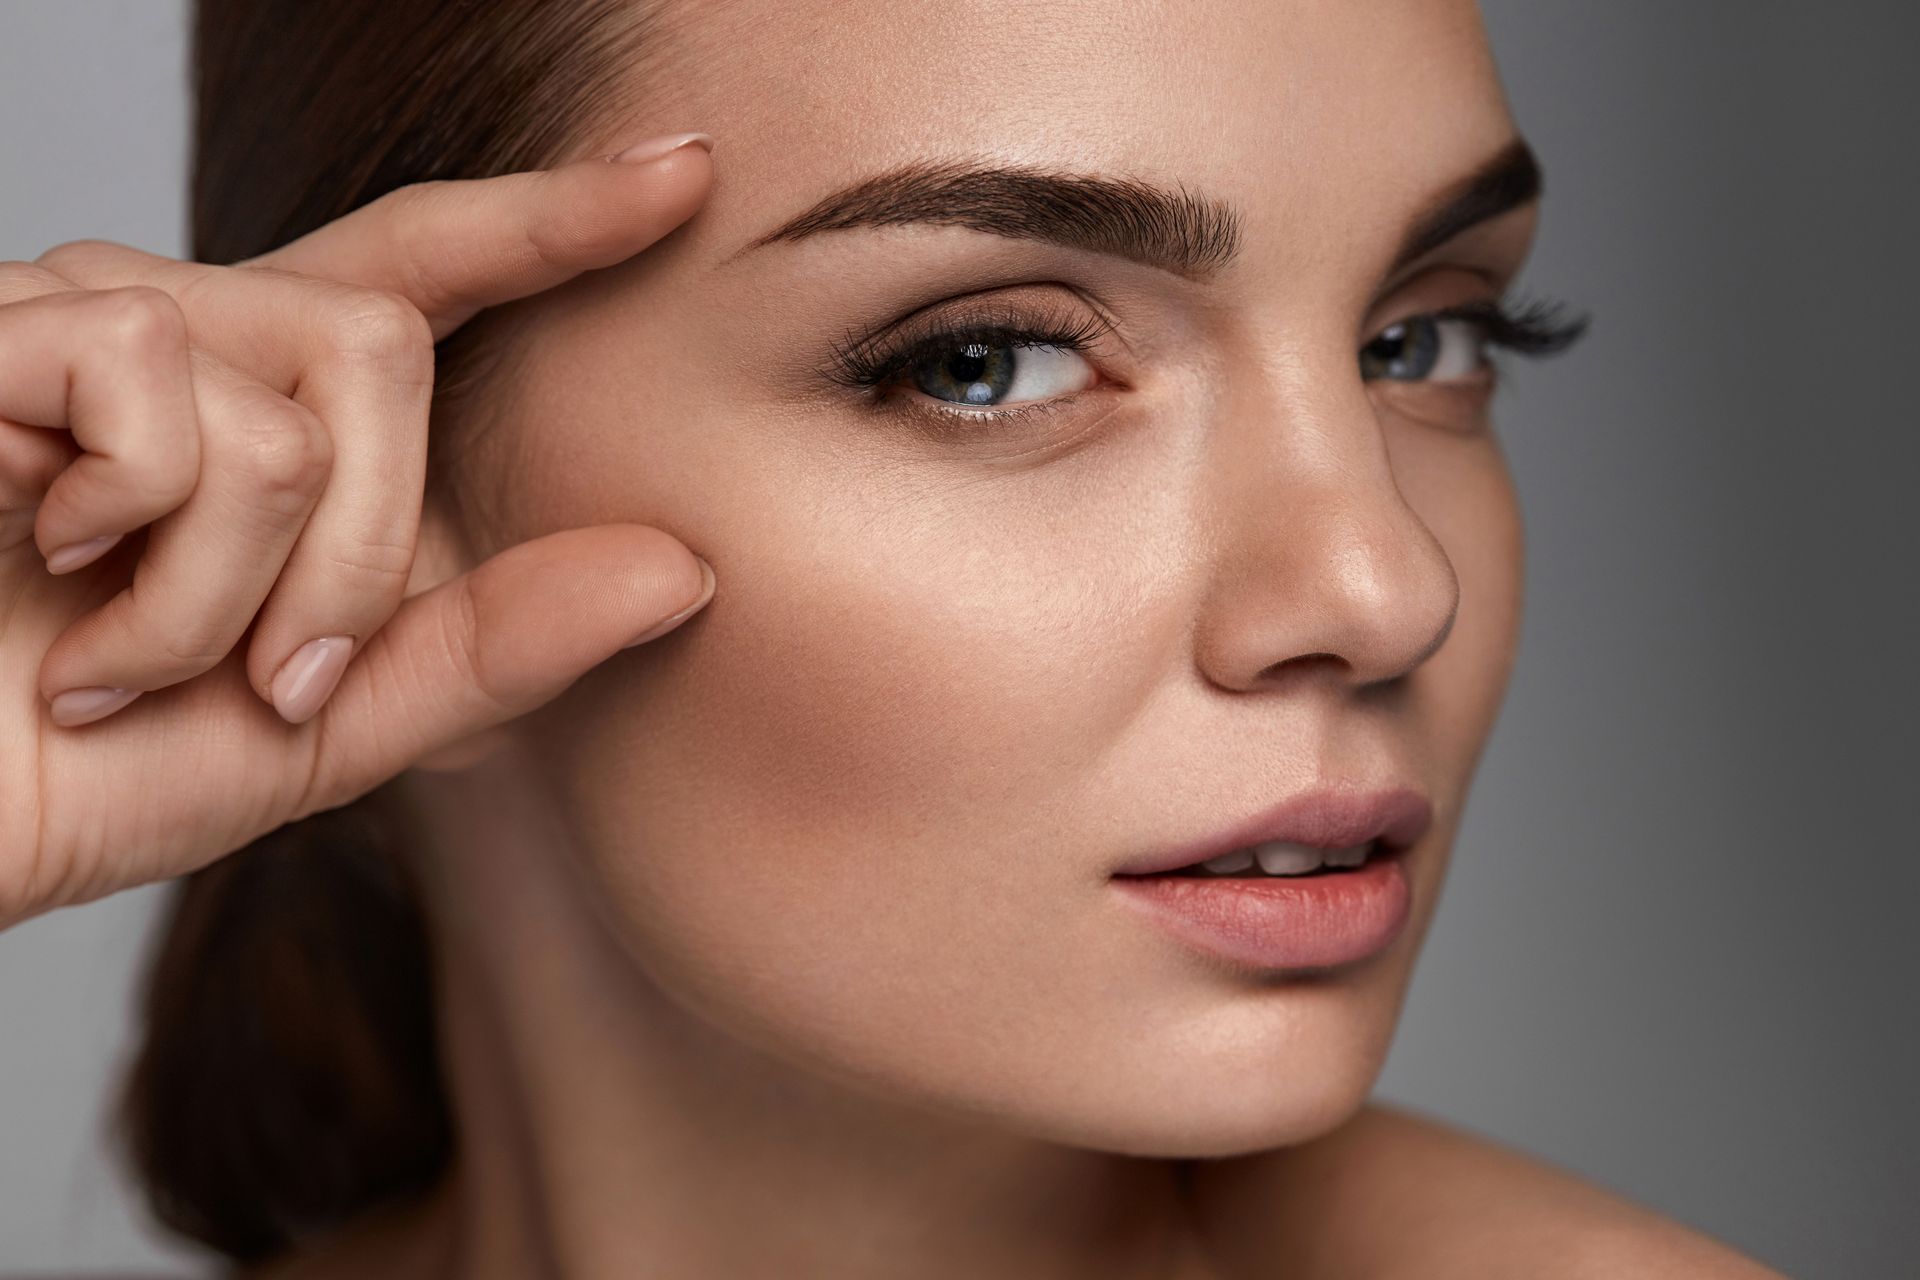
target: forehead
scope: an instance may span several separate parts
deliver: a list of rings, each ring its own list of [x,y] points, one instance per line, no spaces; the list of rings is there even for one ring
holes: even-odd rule
[[[1396,234],[1407,212],[1498,148],[1514,131],[1473,0],[1058,0],[1036,5],[994,0],[667,0],[631,90],[651,125],[715,134],[728,188],[707,212],[706,239],[744,242],[809,205],[824,193],[894,164],[937,156],[987,159],[1177,183],[1243,208],[1252,233],[1263,219],[1283,222],[1296,242],[1336,229],[1350,235],[1372,209]]]

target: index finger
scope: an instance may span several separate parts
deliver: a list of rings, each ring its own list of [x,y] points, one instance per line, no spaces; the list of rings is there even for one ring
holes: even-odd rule
[[[265,266],[377,288],[406,298],[429,319],[437,342],[483,308],[544,291],[584,271],[614,265],[654,243],[684,221],[705,199],[712,176],[709,135],[685,132],[639,144],[618,155],[580,160],[550,169],[485,178],[426,181],[401,187],[283,246],[234,266]]]

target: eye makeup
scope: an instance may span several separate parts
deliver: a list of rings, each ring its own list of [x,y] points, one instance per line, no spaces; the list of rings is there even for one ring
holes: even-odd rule
[[[1086,352],[1088,365],[1098,371],[1102,346],[1121,343],[1116,324],[1105,316],[1055,299],[1027,300],[989,297],[921,310],[902,322],[844,336],[818,373],[832,383],[863,393],[877,409],[885,391],[930,363],[960,359],[979,366],[981,358],[996,352]],[[1363,380],[1396,382],[1410,388],[1424,381],[1440,385],[1448,380],[1422,377],[1418,370],[1435,366],[1395,359],[1415,339],[1433,343],[1436,329],[1465,327],[1473,337],[1474,363],[1489,394],[1503,372],[1492,353],[1496,348],[1529,358],[1564,352],[1585,333],[1588,317],[1569,314],[1565,303],[1539,298],[1479,299],[1408,316],[1380,330],[1358,352]],[[1054,414],[1079,399],[1086,389],[1005,406],[945,400],[908,387],[901,393],[902,407],[939,430],[980,433],[999,423]],[[998,362],[1010,368],[1011,357]]]

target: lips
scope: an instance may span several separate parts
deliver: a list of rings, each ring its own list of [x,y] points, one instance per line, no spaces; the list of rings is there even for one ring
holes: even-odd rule
[[[1321,849],[1345,849],[1379,840],[1382,851],[1391,853],[1414,845],[1431,825],[1433,808],[1425,796],[1409,787],[1365,791],[1353,788],[1324,788],[1291,797],[1221,831],[1185,845],[1140,856],[1114,871],[1114,876],[1146,876],[1177,870],[1239,850],[1279,841]]]
[[[1403,933],[1412,912],[1412,885],[1401,855],[1432,825],[1432,806],[1420,792],[1404,787],[1369,790],[1350,786],[1326,787],[1289,798],[1215,834],[1187,844],[1138,857],[1112,874],[1121,901],[1138,910],[1171,937],[1216,960],[1259,971],[1321,970],[1366,960],[1382,953]],[[1252,850],[1263,874],[1212,874],[1196,866],[1239,850]],[[1349,861],[1358,847],[1366,852],[1355,866],[1306,868],[1307,862]],[[1313,851],[1337,851],[1317,860]]]

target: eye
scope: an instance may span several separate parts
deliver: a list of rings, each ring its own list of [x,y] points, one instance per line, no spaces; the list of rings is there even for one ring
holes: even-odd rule
[[[1433,313],[1411,316],[1384,329],[1359,351],[1363,379],[1384,379],[1400,381],[1456,381],[1471,378],[1489,366],[1485,347],[1488,339],[1484,326],[1472,319]]]
[[[1523,357],[1547,356],[1564,351],[1578,341],[1588,328],[1588,316],[1570,314],[1562,302],[1538,298],[1515,300],[1479,300],[1413,316],[1386,327],[1361,349],[1359,358],[1363,379],[1408,382],[1460,382],[1485,376],[1497,382],[1500,370],[1491,349],[1503,348]]]
[[[866,335],[850,333],[833,350],[821,373],[829,380],[862,392],[870,407],[904,410],[935,431],[957,424],[970,433],[988,424],[1012,426],[1016,419],[1037,422],[1071,406],[1081,393],[1104,383],[1097,355],[1115,335],[1110,320],[1059,299],[1026,300],[1000,298],[975,301],[964,309],[935,311]]]
[[[906,379],[914,388],[933,399],[950,404],[981,408],[1056,398],[1084,390],[1093,384],[1098,371],[1077,351],[1043,343],[987,339],[937,340],[918,349],[903,370]]]

